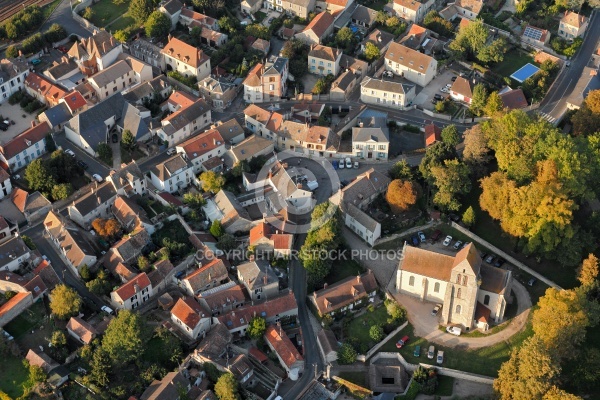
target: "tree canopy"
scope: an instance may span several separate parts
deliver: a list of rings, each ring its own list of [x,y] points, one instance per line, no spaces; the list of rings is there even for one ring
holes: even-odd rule
[[[78,314],[82,305],[82,301],[78,293],[73,289],[63,284],[58,284],[52,291],[50,297],[50,308],[53,314],[60,319],[67,319]]]
[[[155,8],[152,0],[131,0],[128,10],[129,15],[133,18],[138,25],[143,25]]]
[[[108,355],[113,365],[125,364],[136,359],[145,350],[145,346],[150,337],[150,332],[143,317],[138,313],[127,310],[121,310],[114,319],[110,322],[102,340],[102,347]]]
[[[469,178],[470,171],[468,165],[456,159],[444,161],[443,165],[431,166],[431,174],[434,180],[434,184],[437,189],[433,200],[436,205],[445,210],[459,211],[461,204],[458,197],[468,193],[471,189],[471,182]]]
[[[218,193],[222,189],[226,182],[226,180],[224,176],[220,174],[213,171],[206,171],[201,174],[199,178],[202,184],[202,189],[207,192]]]
[[[451,146],[455,146],[459,143],[460,139],[460,136],[458,131],[455,125],[454,124],[450,124],[443,128],[441,133],[441,137],[443,142],[448,144]]]
[[[403,181],[399,179],[395,179],[389,184],[385,197],[393,213],[398,214],[407,210],[415,204],[418,198],[419,192],[418,184],[407,180]]]
[[[251,319],[247,328],[247,332],[250,338],[255,339],[260,339],[265,332],[267,327],[266,320],[259,316],[258,316]]]
[[[146,34],[149,37],[156,38],[160,38],[167,37],[171,29],[171,21],[169,17],[165,14],[157,10],[151,13],[148,17],[144,25]]]
[[[215,393],[220,400],[239,400],[240,398],[238,384],[238,382],[232,373],[227,373],[220,376],[217,381],[214,388],[215,389]]]

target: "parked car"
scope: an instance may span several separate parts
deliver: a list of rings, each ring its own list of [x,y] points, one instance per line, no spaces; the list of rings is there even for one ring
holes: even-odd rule
[[[484,260],[488,257],[488,254],[487,253],[483,253],[481,256],[481,259]]]
[[[87,169],[88,167],[87,163],[84,162],[80,160],[78,160],[77,163],[77,165],[84,169]]]
[[[437,230],[432,234],[431,239],[432,243],[436,242],[441,236],[443,234],[441,230]]]
[[[448,93],[449,91],[447,87],[443,87],[439,90],[444,93]]]
[[[75,153],[71,150],[70,149],[66,149],[65,148],[64,153],[72,157],[76,157]]]
[[[104,179],[98,174],[94,174],[93,173],[92,178],[98,182],[102,182]]]
[[[500,257],[495,261],[494,266],[499,268],[503,266],[502,265],[507,261]]]
[[[437,354],[437,356],[436,363],[441,365],[443,363],[444,357],[444,352],[440,350],[439,350]]]
[[[102,306],[101,309],[104,313],[105,312],[110,315],[114,314],[114,312],[110,307],[106,306]]]
[[[427,356],[429,359],[433,359],[435,354],[435,347],[432,345],[430,345],[428,351]]]
[[[409,338],[408,336],[404,336],[396,343],[396,347],[398,348],[402,348],[409,340]]]
[[[176,149],[174,148],[169,148],[166,153],[166,154],[170,156],[171,155],[175,154],[176,153]]]
[[[68,52],[68,48],[64,46],[60,46],[59,45],[58,50],[63,53],[67,53]]]
[[[354,168],[357,169],[359,168],[359,163],[358,161],[354,161]]]
[[[453,248],[456,250],[460,249],[463,243],[463,242],[459,240],[454,244]]]
[[[2,122],[0,122],[0,130],[5,131],[9,130],[8,129],[8,125],[7,125]]]
[[[340,184],[341,188],[343,188],[349,185],[350,183],[351,182],[347,180],[343,180],[339,182],[341,183]]]
[[[425,242],[426,241],[426,237],[424,233],[422,231],[418,231],[420,232],[417,232],[417,234],[419,238],[421,243]]]
[[[417,236],[413,236],[411,237],[411,241],[413,245],[413,246],[418,247],[420,242],[419,241],[418,237]]]
[[[441,309],[442,308],[442,304],[436,304],[431,313],[432,316],[437,316],[437,315]]]
[[[456,336],[460,336],[462,331],[461,328],[454,326],[450,326],[446,328],[446,331],[451,334]]]
[[[448,246],[449,246],[453,239],[452,236],[448,235],[443,242],[443,245],[447,247]]]
[[[353,166],[352,162],[350,157],[346,157],[345,160],[345,166],[347,169],[351,169]]]
[[[415,357],[420,357],[420,349],[421,349],[420,345],[417,345],[414,350],[413,355]]]
[[[434,94],[434,100],[441,101],[445,100],[444,99],[442,95],[438,94]]]
[[[274,20],[274,19],[272,16],[270,19],[269,17],[268,24],[271,24]]]
[[[528,286],[532,287],[537,281],[537,279],[535,278],[531,278],[528,282]]]
[[[8,333],[9,332],[3,330],[2,332],[4,336],[8,341],[13,340],[14,340],[14,337]]]
[[[450,215],[448,216],[451,221],[456,222],[460,221],[460,217],[456,214],[450,213],[452,214],[448,214]]]
[[[452,82],[455,82],[457,78],[456,76],[453,76],[451,79]]]
[[[492,254],[490,254],[485,260],[486,263],[491,264],[493,263],[496,257]]]
[[[471,242],[465,242],[462,246],[462,248],[464,248],[468,246]]]
[[[332,163],[333,168],[336,170],[339,168],[339,162],[337,160],[333,160]]]
[[[39,65],[42,61],[41,60],[36,58],[36,59],[31,60],[32,65],[37,66],[35,65]]]

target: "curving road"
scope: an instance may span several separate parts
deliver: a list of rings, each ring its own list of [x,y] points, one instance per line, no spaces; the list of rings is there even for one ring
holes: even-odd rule
[[[590,60],[597,47],[598,41],[600,37],[600,17],[598,17],[598,12],[594,10],[585,35],[583,44],[576,55],[570,62],[570,67],[564,67],[559,74],[554,83],[540,104],[538,111],[543,117],[553,123],[557,124],[567,109],[566,100],[571,95],[577,84],[582,74],[584,68]]]
[[[64,27],[69,35],[74,34],[84,38],[90,37],[92,33],[84,28],[76,21],[72,18],[71,5],[70,0],[63,0],[56,8],[51,15],[41,27],[39,31],[46,31],[52,24],[56,23]]]

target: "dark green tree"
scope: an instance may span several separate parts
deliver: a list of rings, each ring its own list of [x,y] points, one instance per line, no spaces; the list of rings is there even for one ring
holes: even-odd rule
[[[248,326],[247,331],[249,337],[256,340],[261,338],[264,334],[266,330],[267,326],[265,319],[259,316],[253,317]]]
[[[106,143],[100,143],[97,148],[96,151],[98,153],[98,157],[105,163],[112,166],[112,150],[110,146]]]
[[[460,136],[458,131],[455,125],[451,124],[444,127],[441,133],[441,137],[443,142],[446,143],[451,146],[455,146],[459,143],[460,139]]]
[[[152,0],[132,0],[129,5],[128,11],[129,15],[133,18],[138,25],[144,24],[154,9],[154,5]]]
[[[151,13],[148,17],[144,25],[146,36],[153,38],[165,38],[169,33],[171,29],[171,21],[169,17],[165,14],[157,10]]]
[[[5,54],[7,58],[15,58],[19,56],[19,51],[16,45],[11,45],[7,47],[5,51]]]
[[[133,150],[134,145],[135,147],[136,142],[135,138],[132,133],[129,129],[125,129],[122,135],[121,144],[125,149],[129,151]]]
[[[352,364],[356,361],[357,353],[353,346],[348,343],[343,343],[338,350],[338,364],[345,365]]]
[[[149,329],[144,319],[140,314],[127,310],[121,310],[116,317],[110,322],[102,340],[102,347],[108,354],[113,365],[121,365],[136,360],[144,350],[150,335]]]
[[[217,239],[221,237],[225,232],[220,221],[221,220],[214,220],[211,225],[210,229],[210,233]]]

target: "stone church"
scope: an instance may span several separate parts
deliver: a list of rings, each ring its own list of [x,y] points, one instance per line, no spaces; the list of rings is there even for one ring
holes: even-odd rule
[[[502,322],[511,290],[512,277],[510,271],[484,264],[475,246],[471,243],[453,256],[447,255],[409,246],[405,244],[402,257],[398,267],[396,279],[396,290],[401,293],[416,297],[423,301],[442,304],[441,323],[445,325],[461,325],[468,330],[475,328],[487,330],[491,321]]]

